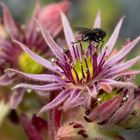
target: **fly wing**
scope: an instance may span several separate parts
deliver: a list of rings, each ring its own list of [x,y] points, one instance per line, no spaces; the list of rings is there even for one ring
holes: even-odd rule
[[[92,29],[84,27],[75,27],[74,30],[76,31],[80,34],[88,33],[92,32]]]

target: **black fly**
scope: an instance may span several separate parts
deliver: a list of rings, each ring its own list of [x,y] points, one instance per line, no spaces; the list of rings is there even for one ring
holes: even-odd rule
[[[78,31],[79,34],[81,34],[81,39],[76,41],[77,42],[72,42],[74,43],[78,43],[83,41],[84,42],[93,42],[93,41],[99,44],[101,41],[102,43],[101,48],[104,42],[103,38],[104,39],[106,35],[106,32],[99,28],[92,28],[94,29],[90,28],[80,27],[76,27],[75,30]]]

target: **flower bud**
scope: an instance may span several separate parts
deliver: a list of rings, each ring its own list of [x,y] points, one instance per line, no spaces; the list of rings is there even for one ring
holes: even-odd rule
[[[65,124],[59,129],[57,133],[57,138],[55,139],[60,140],[83,140],[87,138],[88,136],[83,123],[76,121],[74,122],[70,122]]]
[[[61,21],[60,14],[60,12],[66,13],[64,14],[67,14],[70,8],[70,2],[67,0],[66,0],[58,3],[51,4],[47,6],[46,6],[40,10],[38,17],[38,19],[46,28],[51,26],[53,22],[54,25],[54,23],[58,23],[58,26]]]

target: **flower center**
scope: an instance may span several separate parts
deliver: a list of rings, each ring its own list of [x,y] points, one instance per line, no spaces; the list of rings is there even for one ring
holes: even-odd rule
[[[41,73],[43,70],[43,66],[36,62],[31,58],[30,57],[29,55],[24,52],[20,54],[18,62],[20,68],[23,72],[35,74]]]
[[[81,82],[79,83],[85,83],[90,80],[90,77],[93,77],[93,67],[92,63],[90,59],[90,57],[86,57],[82,59],[83,60],[78,59],[71,70],[72,75],[75,82],[77,83]]]

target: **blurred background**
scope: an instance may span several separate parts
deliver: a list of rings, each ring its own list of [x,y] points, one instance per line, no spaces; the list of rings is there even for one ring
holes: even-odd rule
[[[109,0],[71,0],[72,4],[71,11],[69,14],[69,19],[71,23],[72,27],[80,26],[87,27],[91,27],[94,21],[95,16],[98,10],[102,11],[101,12],[102,20],[102,27],[107,33],[107,35],[106,40],[107,40],[121,16],[125,15],[126,16],[125,21],[122,28],[117,45],[118,48],[121,47],[126,40],[128,38],[133,39],[139,35],[140,33],[140,17],[139,12],[140,4],[140,0]],[[13,16],[18,22],[25,22],[32,13],[32,12],[35,2],[34,0],[2,0],[10,9]],[[10,121],[5,121],[0,128],[0,140],[25,140],[27,139],[19,125],[16,126],[9,122]],[[129,132],[125,132],[121,131],[124,136],[125,136],[126,140],[139,140],[140,138],[140,131]],[[128,59],[134,56],[140,55],[140,45],[134,49],[128,57]],[[47,4],[59,1],[60,0],[43,0],[41,1],[42,5],[47,5]],[[140,84],[140,76],[138,76],[136,82]],[[140,68],[140,63],[139,63],[134,67],[136,68]]]

